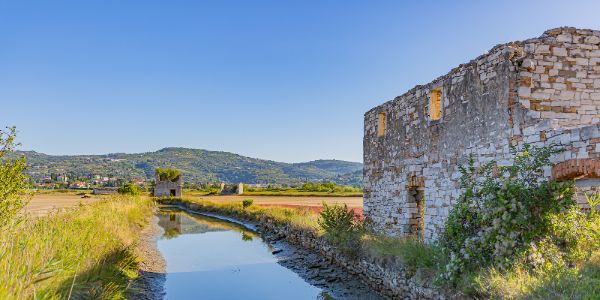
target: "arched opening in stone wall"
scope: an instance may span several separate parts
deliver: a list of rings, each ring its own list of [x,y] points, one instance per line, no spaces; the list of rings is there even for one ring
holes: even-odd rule
[[[409,210],[409,218],[408,222],[409,226],[409,234],[419,238],[419,239],[423,240],[424,234],[424,189],[420,188],[410,188],[408,191],[408,197],[407,201]]]

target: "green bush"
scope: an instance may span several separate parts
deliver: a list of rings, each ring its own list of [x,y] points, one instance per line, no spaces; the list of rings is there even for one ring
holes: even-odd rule
[[[441,248],[449,258],[443,277],[448,282],[455,284],[487,267],[508,271],[518,265],[531,271],[547,273],[560,271],[590,256],[592,249],[597,249],[600,238],[597,232],[597,221],[579,209],[573,198],[572,182],[558,182],[546,179],[543,168],[551,165],[549,158],[556,150],[549,148],[538,148],[526,146],[520,153],[513,149],[514,165],[506,167],[499,167],[493,162],[479,168],[475,167],[471,158],[467,167],[461,167],[461,184],[464,192],[450,214],[440,241]]]
[[[242,202],[242,207],[245,209],[249,207],[253,204],[253,200],[251,199],[244,199]]]
[[[323,202],[323,210],[320,214],[320,217],[318,223],[325,232],[325,237],[336,245],[339,246],[342,251],[349,255],[355,255],[360,252],[361,244],[361,237],[364,232],[362,224],[359,218],[355,215],[354,211],[345,206],[336,205],[330,206]]]
[[[160,168],[160,167],[155,170],[156,175],[158,175],[159,179],[162,181],[170,181],[174,182],[178,181],[181,175],[180,171],[174,169],[168,168]]]
[[[23,156],[17,158],[7,157],[10,153],[14,152],[14,149],[17,144],[14,141],[16,137],[16,127],[10,127],[5,131],[0,129],[0,228],[14,221],[17,217],[20,210],[25,206],[26,202],[24,199],[26,195],[26,190],[28,186],[28,178],[24,173],[26,165],[25,157]]]
[[[141,193],[140,189],[135,185],[131,183],[127,183],[117,189],[117,191],[119,194],[130,195],[140,195]]]
[[[358,193],[362,192],[362,189],[354,187],[336,185],[335,183],[330,182],[314,183],[308,182],[297,188],[299,191],[316,192],[339,193],[343,192],[348,193]]]

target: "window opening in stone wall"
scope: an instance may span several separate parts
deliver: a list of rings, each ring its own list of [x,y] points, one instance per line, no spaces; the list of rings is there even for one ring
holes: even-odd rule
[[[419,238],[419,239],[423,240],[424,236],[424,190],[416,189],[409,189],[408,192],[409,219],[409,234]]]
[[[429,107],[429,111],[430,119],[433,120],[439,120],[441,117],[441,104],[442,92],[441,88],[435,88],[431,93]]]
[[[172,197],[176,196],[176,190],[175,189],[171,189],[170,192],[170,196],[172,196]]]
[[[385,135],[386,125],[386,114],[382,112],[378,114],[378,126],[377,130],[378,132],[378,136],[382,136]]]

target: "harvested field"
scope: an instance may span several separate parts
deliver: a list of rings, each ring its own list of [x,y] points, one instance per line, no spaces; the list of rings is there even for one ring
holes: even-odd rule
[[[52,211],[75,206],[80,204],[90,204],[107,197],[104,195],[89,195],[91,198],[83,198],[83,196],[73,192],[59,193],[48,192],[44,193],[35,193],[32,198],[26,206],[24,211],[34,216],[40,216],[45,215]]]

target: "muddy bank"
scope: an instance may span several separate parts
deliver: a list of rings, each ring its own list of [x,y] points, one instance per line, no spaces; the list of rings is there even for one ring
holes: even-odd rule
[[[139,259],[139,269],[138,271],[139,277],[133,281],[127,295],[127,299],[139,299],[148,300],[163,299],[164,295],[163,287],[165,282],[166,262],[157,248],[156,241],[163,235],[163,230],[158,224],[158,218],[153,214],[148,223],[141,233],[140,241],[136,249],[136,253]]]
[[[260,220],[245,220],[241,223],[250,224],[257,229],[264,239],[274,244],[285,242],[295,246],[300,251],[298,255],[292,256],[287,260],[281,262],[296,272],[310,283],[325,284],[330,280],[334,283],[338,274],[331,276],[325,276],[330,269],[343,268],[343,273],[351,275],[351,279],[359,279],[380,294],[392,299],[445,299],[449,297],[442,292],[434,288],[432,284],[432,278],[408,272],[396,258],[392,256],[388,257],[364,253],[355,258],[350,258],[343,255],[325,239],[316,235],[312,232],[286,226],[280,226],[267,217],[260,217]],[[161,200],[162,204],[175,205],[183,209],[204,214],[202,205],[179,200]],[[311,260],[311,256],[316,260],[314,264]],[[207,213],[214,216],[214,212]]]

